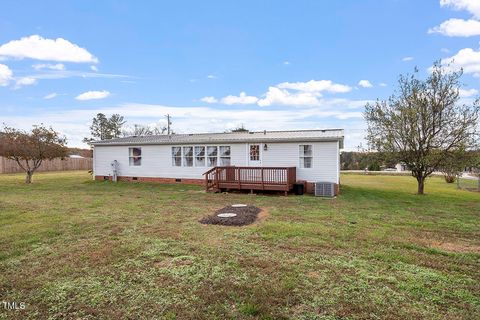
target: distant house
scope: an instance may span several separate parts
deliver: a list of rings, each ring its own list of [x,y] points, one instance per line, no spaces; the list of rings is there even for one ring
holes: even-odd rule
[[[218,189],[260,189],[289,191],[294,183],[303,181],[307,192],[313,192],[313,182],[327,182],[335,184],[336,193],[338,193],[339,179],[339,151],[343,146],[344,134],[342,129],[322,130],[272,131],[195,134],[182,134],[126,137],[93,142],[93,171],[95,179],[102,180],[117,178],[119,180],[171,183],[205,184]],[[221,181],[225,182],[222,186]]]

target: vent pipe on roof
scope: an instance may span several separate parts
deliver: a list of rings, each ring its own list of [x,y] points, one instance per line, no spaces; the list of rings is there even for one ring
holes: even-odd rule
[[[266,130],[265,129],[263,133],[264,133],[265,136],[266,134]]]

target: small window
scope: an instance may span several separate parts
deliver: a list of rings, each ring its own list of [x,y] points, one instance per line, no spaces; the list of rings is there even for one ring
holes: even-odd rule
[[[129,148],[129,165],[132,166],[141,166],[141,158],[142,160],[141,153],[141,148]]]
[[[313,166],[313,146],[311,145],[300,145],[299,147],[300,167],[301,168],[312,168]]]
[[[230,166],[231,162],[231,153],[230,146],[220,146],[219,148],[220,162],[220,166]]]
[[[217,166],[217,162],[218,148],[217,146],[208,146],[207,149],[207,166],[209,167],[213,167]]]
[[[259,161],[260,159],[260,145],[250,145],[250,161]]]
[[[183,147],[183,165],[186,167],[192,167],[193,165],[193,147]]]
[[[182,156],[181,147],[172,147],[172,165],[175,166],[181,166],[182,164]]]
[[[195,146],[195,166],[198,167],[204,167],[205,165],[205,147],[203,146]]]

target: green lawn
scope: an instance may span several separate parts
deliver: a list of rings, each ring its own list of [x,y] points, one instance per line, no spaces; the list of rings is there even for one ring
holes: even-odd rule
[[[76,318],[255,319],[480,319],[480,193],[458,190],[437,177],[427,181],[426,196],[415,196],[416,182],[412,177],[342,175],[342,196],[332,200],[303,196],[270,196],[239,194],[207,194],[195,186],[96,182],[83,172],[35,174],[33,185],[24,185],[22,175],[0,175],[0,301],[25,302],[26,310],[6,311],[0,304],[0,318]],[[205,226],[198,223],[199,219],[231,203],[248,203],[263,208],[267,216],[262,222],[246,227]]]

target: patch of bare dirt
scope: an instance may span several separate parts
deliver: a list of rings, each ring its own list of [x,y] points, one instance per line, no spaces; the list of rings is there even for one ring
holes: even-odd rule
[[[419,245],[436,249],[442,250],[447,252],[460,253],[480,253],[480,245],[463,240],[459,238],[457,239],[452,239],[450,236],[450,239],[444,238],[445,239],[434,238],[433,235],[425,234],[416,234],[415,236],[409,237],[410,241]]]
[[[465,253],[480,253],[480,246],[467,243],[461,243],[443,242],[431,241],[430,246],[434,248],[439,249],[450,252]]]
[[[255,222],[256,223],[258,223],[263,221],[267,219],[270,215],[269,209],[267,208],[263,208],[259,213]]]
[[[209,224],[231,226],[242,226],[249,225],[255,222],[259,216],[262,210],[260,208],[250,205],[243,207],[237,207],[227,206],[223,208],[218,210],[213,214],[202,219],[199,222],[203,224]],[[229,213],[237,214],[236,216],[228,217],[221,217],[217,215],[221,214],[227,214]],[[265,218],[265,215],[262,217]]]

